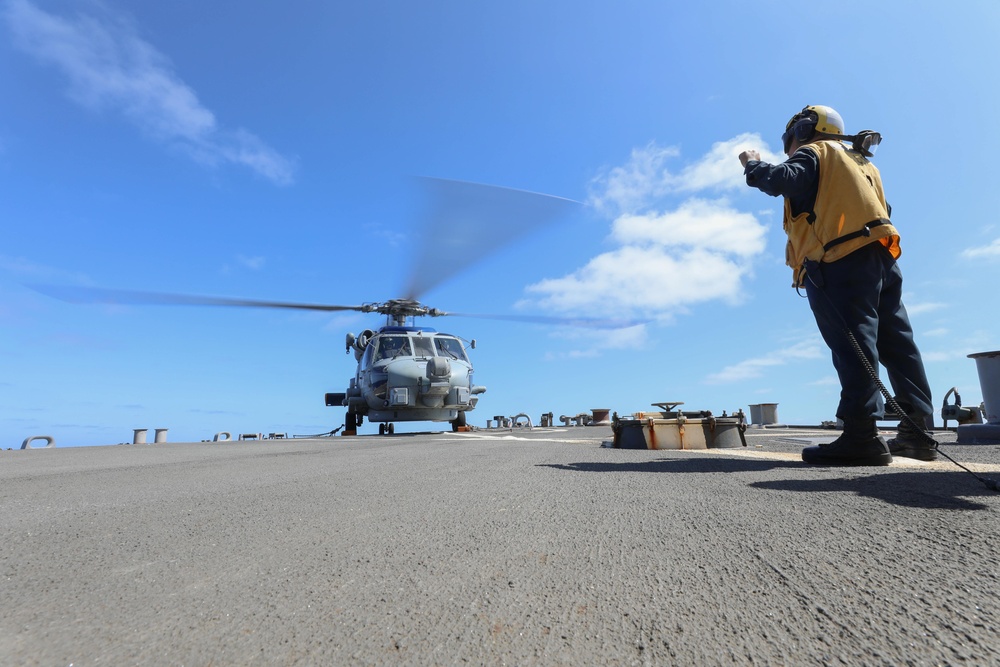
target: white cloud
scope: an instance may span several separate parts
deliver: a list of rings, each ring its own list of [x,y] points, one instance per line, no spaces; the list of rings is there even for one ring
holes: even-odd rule
[[[968,355],[983,351],[997,349],[997,337],[995,331],[985,330],[974,330],[970,332],[965,332],[960,336],[953,334],[948,340],[945,346],[937,349],[921,348],[921,355],[925,363],[946,362],[950,363],[959,362],[969,365]]]
[[[715,143],[707,154],[697,162],[684,168],[676,181],[676,187],[681,191],[696,191],[710,189],[734,190],[746,187],[743,169],[738,160],[739,153],[751,148],[759,151],[763,160],[775,164],[783,162],[785,157],[770,152],[757,133],[745,133],[729,140]]]
[[[666,159],[680,155],[676,148],[662,147],[650,144],[644,148],[632,150],[628,164],[612,168],[592,182],[592,190],[588,203],[603,211],[633,211],[641,209],[651,198],[655,198],[667,193],[675,179],[664,167]]]
[[[668,159],[681,157],[680,150],[674,147],[664,147],[651,143],[642,148],[632,149],[628,163],[610,169],[592,181],[589,203],[601,211],[614,213],[642,211],[663,196],[673,193],[688,193],[707,190],[734,190],[746,187],[738,155],[749,148],[757,149],[766,162],[781,163],[785,157],[771,152],[757,133],[745,133],[731,139],[713,144],[709,152],[693,163],[683,167],[679,173],[672,173],[667,167]]]
[[[947,336],[951,334],[951,328],[939,328],[921,331],[921,336],[926,337],[942,337]]]
[[[996,239],[989,245],[966,249],[960,254],[964,257],[969,258],[978,258],[982,257],[993,258],[1000,258],[1000,239]]]
[[[811,338],[782,349],[761,356],[745,360],[725,368],[720,372],[709,375],[705,380],[705,384],[719,384],[732,383],[760,377],[766,368],[780,366],[797,361],[822,358],[828,354],[818,338]]]
[[[242,255],[237,255],[237,261],[246,268],[253,270],[260,270],[264,265],[266,261],[265,257],[255,256],[250,257]]]
[[[681,252],[670,252],[664,247],[626,246],[593,258],[583,267],[564,277],[544,280],[527,287],[528,293],[538,295],[542,307],[569,312],[603,311],[602,304],[619,314],[682,310],[687,305],[718,298],[733,303],[737,302],[741,289],[741,277],[750,269],[722,255],[699,247]],[[659,317],[666,317],[670,313],[660,313]]]
[[[526,288],[527,293],[544,309],[571,312],[601,312],[608,309],[626,317],[636,315],[667,322],[693,304],[716,300],[737,304],[743,292],[743,280],[752,273],[753,259],[764,252],[766,229],[753,214],[735,209],[726,198],[690,196],[694,191],[727,189],[743,173],[736,155],[747,146],[760,144],[755,135],[742,135],[714,145],[708,153],[674,175],[667,168],[667,160],[679,157],[679,150],[651,145],[632,151],[628,163],[614,168],[592,183],[591,203],[614,216],[610,238],[618,247],[593,258],[580,268],[564,276],[542,280]]]
[[[914,304],[908,303],[905,304],[906,311],[909,316],[918,315],[943,309],[947,308],[947,304],[931,302],[919,303]]]
[[[197,161],[211,165],[230,163],[245,166],[280,186],[293,181],[293,163],[246,130],[220,128],[213,113],[201,104],[195,92],[174,73],[167,58],[139,36],[134,26],[122,18],[106,16],[100,20],[91,16],[79,15],[70,19],[47,13],[26,0],[11,0],[4,11],[16,45],[42,62],[55,66],[69,79],[69,94],[77,103],[94,110],[114,109],[156,140],[181,148]]]
[[[676,210],[657,214],[632,215],[628,214],[622,215],[613,223],[612,236],[622,244],[642,244],[651,243],[665,247],[676,246],[686,246],[708,248],[720,253],[748,257],[762,252],[765,245],[765,231],[752,214],[738,211],[728,206],[725,201],[710,201],[699,199],[691,199],[682,203]]]
[[[644,347],[648,337],[648,328],[644,323],[633,326],[615,330],[586,328],[582,329],[569,328],[557,330],[551,336],[570,340],[575,344],[575,348],[561,353],[547,353],[546,360],[592,358],[607,350],[636,350]]]

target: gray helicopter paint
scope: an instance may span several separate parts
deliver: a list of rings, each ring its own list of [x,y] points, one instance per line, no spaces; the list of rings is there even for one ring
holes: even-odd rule
[[[341,404],[348,408],[348,425],[353,415],[366,416],[370,422],[419,421],[454,421],[460,418],[460,413],[473,410],[485,388],[473,384],[473,368],[462,341],[454,336],[423,327],[387,326],[376,332],[367,331],[347,337],[347,349],[354,350],[358,363],[357,372]]]

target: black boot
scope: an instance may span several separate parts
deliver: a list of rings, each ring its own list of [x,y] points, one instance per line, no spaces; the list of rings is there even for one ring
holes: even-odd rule
[[[844,432],[832,443],[802,449],[802,459],[805,463],[836,466],[885,466],[891,463],[892,457],[884,440],[879,436],[874,419],[845,422]]]
[[[931,436],[924,429],[928,415],[909,415],[910,419],[904,419],[900,421],[895,438],[890,439],[887,444],[892,455],[927,461],[936,460],[937,456],[936,444]],[[919,432],[915,429],[910,420],[920,428]]]

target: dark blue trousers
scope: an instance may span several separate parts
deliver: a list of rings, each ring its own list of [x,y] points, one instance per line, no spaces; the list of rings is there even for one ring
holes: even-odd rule
[[[806,293],[821,334],[832,353],[832,359],[842,387],[837,416],[847,423],[884,416],[883,400],[876,384],[857,356],[844,330],[845,325],[850,328],[873,368],[884,365],[896,400],[907,414],[932,414],[931,393],[920,353],[914,341],[912,328],[901,299],[902,275],[897,263],[881,243],[871,243],[834,262],[818,264],[821,280],[806,279]]]

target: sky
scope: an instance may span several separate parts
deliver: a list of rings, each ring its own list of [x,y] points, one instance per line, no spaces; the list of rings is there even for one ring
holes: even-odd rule
[[[44,284],[348,305],[399,298],[427,264],[427,176],[540,193],[579,202],[544,224],[510,222],[510,236],[484,233],[473,262],[419,294],[424,304],[451,312],[630,319],[636,326],[606,330],[456,317],[416,322],[472,340],[476,383],[488,387],[469,422],[482,427],[495,415],[573,415],[599,408],[630,414],[666,400],[719,414],[773,402],[780,423],[813,424],[835,419],[840,386],[805,299],[795,293],[785,261],[780,201],[745,186],[737,154],[750,147],[777,163],[785,122],[806,104],[828,104],[841,114],[850,132],[873,128],[885,137],[876,157],[903,245],[904,297],[938,405],[953,386],[967,407],[983,400],[973,353],[1000,350],[1000,229],[993,176],[996,171],[1000,5],[992,1],[840,3],[785,3],[539,0],[326,3],[292,0],[283,3],[0,0],[0,448],[17,448],[27,436],[50,435],[60,447],[131,442],[135,428],[167,428],[169,441],[204,441],[219,432],[321,434],[343,424],[343,409],[324,406],[323,394],[344,391],[357,366],[344,347],[345,335],[383,324],[378,316],[196,306],[69,304],[27,287]],[[441,428],[430,424],[398,424],[397,431]]]

